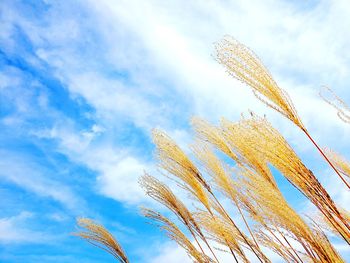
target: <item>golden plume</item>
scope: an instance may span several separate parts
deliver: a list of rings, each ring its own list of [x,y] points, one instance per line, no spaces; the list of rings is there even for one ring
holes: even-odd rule
[[[84,229],[84,231],[74,233],[74,235],[78,236],[84,239],[91,244],[96,246],[104,250],[114,256],[118,260],[123,263],[130,263],[125,253],[122,248],[118,242],[108,230],[103,226],[94,222],[93,220],[86,218],[80,218],[76,220],[79,227]]]
[[[350,186],[333,164],[327,157],[309,133],[299,117],[293,104],[288,94],[281,88],[276,83],[269,72],[256,55],[247,47],[240,43],[235,39],[229,36],[225,36],[221,41],[216,44],[216,58],[220,64],[224,66],[229,74],[251,87],[253,92],[256,97],[268,106],[279,112],[290,120],[303,131],[308,138],[314,145],[322,156],[328,163],[347,187],[350,189]],[[346,120],[348,116],[338,107],[339,116]],[[349,109],[338,97],[338,101],[344,108]]]
[[[240,81],[250,86],[255,96],[268,106],[276,110],[289,119],[299,127],[305,129],[288,94],[278,86],[267,69],[262,63],[255,53],[235,39],[229,36],[225,36],[222,40],[215,45],[216,51],[215,56],[218,62],[224,66],[229,74]]]
[[[180,186],[189,192],[201,203],[208,209],[210,209],[210,200],[207,194],[206,190],[210,191],[210,187],[202,176],[200,172],[192,162],[176,143],[167,135],[165,133],[158,130],[153,130],[153,139],[156,146],[156,155],[159,161],[159,166],[170,174],[174,176],[178,179],[177,181]]]
[[[258,156],[251,154],[246,153],[250,151],[249,147],[251,146],[245,144],[243,140],[227,140],[223,133],[223,130],[210,124],[205,121],[198,118],[192,118],[192,124],[196,132],[198,138],[209,143],[220,150],[226,154],[239,165],[246,165],[262,174],[273,184],[275,184],[275,181],[265,161],[261,160]]]

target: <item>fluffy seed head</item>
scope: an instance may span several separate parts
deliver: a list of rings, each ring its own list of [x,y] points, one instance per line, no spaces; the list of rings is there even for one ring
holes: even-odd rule
[[[78,232],[73,234],[85,239],[88,242],[106,251],[112,255],[122,263],[128,263],[129,261],[125,253],[122,248],[118,242],[108,230],[103,226],[96,223],[90,219],[86,218],[79,218],[77,221],[78,226],[84,229],[84,231]]]
[[[225,36],[221,41],[216,44],[216,58],[218,62],[224,66],[229,74],[235,78],[251,87],[253,92],[256,97],[268,106],[276,110],[289,119],[302,129],[304,129],[303,125],[288,94],[282,89],[276,83],[269,72],[256,55],[248,48],[230,36]]]
[[[209,209],[210,205],[210,201],[208,196],[206,190],[211,191],[210,187],[202,176],[200,172],[192,162],[176,143],[168,136],[165,133],[158,130],[153,130],[153,139],[156,145],[157,149],[156,154],[158,158],[160,167],[179,180],[179,185],[188,191],[199,201],[206,207]]]

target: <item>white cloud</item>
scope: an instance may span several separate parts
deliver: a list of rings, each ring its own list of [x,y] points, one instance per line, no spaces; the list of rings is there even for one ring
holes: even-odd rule
[[[39,166],[23,157],[8,151],[0,150],[2,157],[0,160],[0,177],[5,180],[17,185],[22,188],[34,193],[40,196],[52,198],[54,200],[59,202],[70,210],[83,209],[83,201],[74,193],[70,187],[48,176],[47,171]]]
[[[163,262],[172,263],[178,263],[189,262],[190,260],[188,256],[184,250],[175,244],[173,243],[166,243],[160,248],[158,248],[160,254],[156,256],[147,262],[152,263]]]
[[[91,131],[78,132],[68,125],[62,124],[55,126],[52,130],[38,132],[37,136],[54,139],[58,141],[59,146],[58,150],[68,156],[72,161],[83,164],[90,169],[97,173],[96,190],[104,195],[129,204],[138,204],[143,201],[145,196],[138,183],[138,178],[146,171],[150,172],[154,170],[152,165],[134,156],[125,148],[118,148],[109,143],[105,144],[97,144],[93,141],[99,136],[103,129],[95,125],[92,126]]]
[[[6,217],[0,218],[0,243],[19,243],[17,242],[26,243],[26,242],[33,243],[43,243],[47,242],[47,236],[40,232],[33,231],[28,229],[23,226],[27,219],[31,218],[33,215],[29,212],[24,211],[19,214],[15,216],[10,217]]]

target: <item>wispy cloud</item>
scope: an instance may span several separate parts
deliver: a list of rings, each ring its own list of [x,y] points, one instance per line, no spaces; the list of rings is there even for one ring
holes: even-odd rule
[[[19,154],[15,154],[7,151],[0,151],[1,155],[3,156],[0,161],[0,177],[5,180],[15,184],[24,189],[43,197],[48,197],[60,203],[65,207],[72,210],[77,209],[82,209],[84,204],[80,197],[75,194],[69,186],[63,184],[57,180],[52,179],[47,173],[47,170],[39,167],[24,157],[20,157]]]
[[[45,243],[51,238],[45,233],[28,229],[25,226],[26,221],[31,218],[33,214],[29,212],[24,211],[19,214],[15,216],[10,217],[0,218],[0,243],[41,243]]]

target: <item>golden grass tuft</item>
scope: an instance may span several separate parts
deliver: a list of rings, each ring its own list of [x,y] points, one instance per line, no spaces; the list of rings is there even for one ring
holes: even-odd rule
[[[176,223],[156,211],[146,208],[141,209],[143,215],[157,225],[171,239],[184,249],[192,260],[199,263],[220,262],[212,248],[219,243],[220,250],[231,253],[235,262],[249,262],[257,259],[263,263],[271,262],[264,252],[264,248],[272,250],[287,262],[340,263],[344,261],[330,241],[327,235],[332,231],[350,245],[350,216],[348,211],[339,207],[333,200],[311,170],[307,167],[281,134],[268,121],[250,112],[251,117],[242,117],[237,123],[224,119],[216,126],[196,117],[191,120],[197,138],[191,148],[196,161],[192,161],[186,153],[165,133],[159,130],[153,130],[153,139],[156,146],[156,156],[161,174],[169,178],[192,199],[193,204],[190,209],[180,200],[171,187],[152,176],[146,174],[140,178],[140,184],[148,196],[164,206],[174,214],[185,231],[190,233],[189,238]],[[255,96],[269,106],[281,113],[301,129],[347,186],[350,187],[344,177],[350,177],[350,164],[345,158],[330,150],[323,150],[318,146],[302,123],[287,93],[277,85],[268,71],[253,52],[233,38],[226,37],[216,45],[216,58],[226,69],[233,76],[251,87]],[[121,262],[129,262],[117,240],[103,227],[88,219],[83,218],[78,220],[78,225],[85,230],[74,234],[109,252]],[[301,216],[290,205],[281,192],[271,170],[271,165],[275,168],[317,208],[321,216]],[[345,121],[349,118],[344,109],[350,109],[328,88],[337,103],[325,100],[338,109],[338,116]],[[201,245],[203,241],[210,251],[210,258]]]
[[[104,250],[114,256],[118,260],[123,263],[130,263],[124,251],[118,242],[108,230],[103,226],[97,223],[90,219],[86,218],[78,218],[77,221],[78,226],[84,230],[79,232],[74,233],[74,235],[78,236],[85,240],[91,244],[100,248]]]
[[[229,74],[240,81],[250,86],[254,94],[257,98],[268,106],[276,110],[289,119],[299,127],[304,130],[304,127],[288,94],[278,86],[267,69],[262,63],[255,53],[235,39],[229,36],[226,36],[215,45],[216,52],[215,56],[218,62],[224,66]]]

